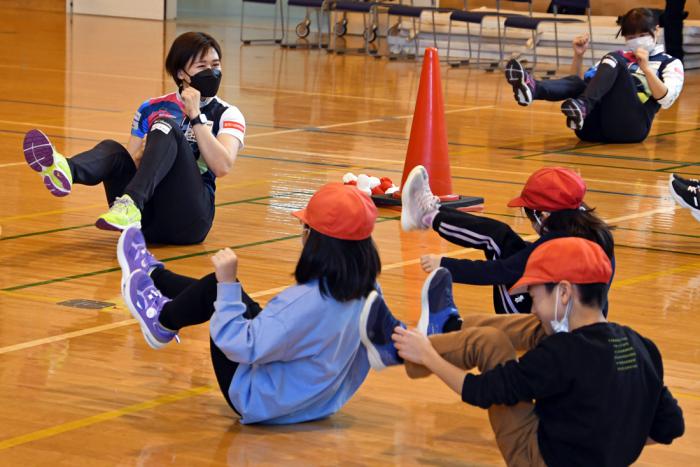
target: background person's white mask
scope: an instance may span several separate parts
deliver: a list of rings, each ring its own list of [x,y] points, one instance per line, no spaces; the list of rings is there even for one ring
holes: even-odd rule
[[[626,41],[627,48],[633,52],[640,48],[646,49],[650,54],[656,46],[656,40],[652,36],[648,35],[643,36],[634,38]]]

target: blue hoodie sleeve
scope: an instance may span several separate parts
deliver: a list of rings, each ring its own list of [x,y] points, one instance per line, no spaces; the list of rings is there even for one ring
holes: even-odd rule
[[[288,346],[289,336],[284,324],[278,317],[274,309],[279,307],[274,298],[256,318],[250,320],[242,317],[246,310],[245,304],[241,300],[242,292],[240,283],[235,283],[218,283],[217,288],[217,299],[214,303],[215,311],[210,321],[210,331],[211,337],[216,346],[221,349],[229,360],[244,364],[260,364],[283,360]]]

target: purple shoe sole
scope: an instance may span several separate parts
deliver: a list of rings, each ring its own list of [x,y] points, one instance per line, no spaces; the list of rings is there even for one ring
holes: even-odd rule
[[[110,231],[116,231],[121,232],[122,230],[107,222],[100,218],[95,223],[95,225],[98,229]]]
[[[25,134],[23,145],[23,149],[26,161],[33,170],[40,172],[51,166],[54,162],[53,152],[53,148],[47,137],[40,130],[31,130]]]
[[[39,130],[31,130],[25,134],[23,145],[23,150],[26,162],[34,170],[41,173],[50,167],[55,163],[53,148],[48,138]],[[54,170],[52,174],[61,185],[56,185],[55,181],[48,175],[43,175],[43,182],[47,189],[55,196],[60,197],[67,196],[71,190],[71,184],[64,173],[59,170]]]

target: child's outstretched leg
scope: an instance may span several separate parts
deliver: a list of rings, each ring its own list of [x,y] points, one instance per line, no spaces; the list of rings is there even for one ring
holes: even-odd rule
[[[380,370],[388,366],[398,365],[403,363],[395,347],[391,337],[396,327],[406,328],[405,324],[393,316],[381,295],[374,290],[367,298],[360,316],[360,333],[361,339],[366,348],[370,364],[375,370]],[[422,288],[421,305],[421,314],[417,326],[418,331],[426,335],[437,334],[460,328],[461,322],[459,313],[453,299],[451,275],[445,268],[438,268],[427,278]]]
[[[213,273],[198,280],[178,275],[169,271],[147,250],[144,238],[140,230],[134,227],[129,227],[120,236],[117,255],[123,272],[122,291],[126,303],[134,318],[138,320],[147,342],[152,348],[161,348],[173,339],[181,328],[208,322],[213,314],[217,291],[217,281]],[[247,308],[244,317],[252,319],[262,310],[259,305],[243,293],[243,301]]]
[[[431,192],[427,170],[422,166],[416,166],[409,174],[402,190],[402,213],[401,217],[402,227],[405,231],[416,230],[426,230],[432,227],[440,236],[455,244],[484,251],[488,259],[505,258],[525,247],[527,243],[506,224],[490,218],[479,216],[440,206],[439,199]]]
[[[441,357],[461,369],[467,370],[478,368],[482,373],[517,358],[516,351],[509,337],[501,330],[491,327],[469,327],[456,332],[430,336],[431,343]],[[500,451],[509,466],[545,466],[540,453],[537,440],[538,417],[531,402],[521,402],[513,406],[493,405],[488,409],[490,422]],[[406,362],[405,367],[408,375],[413,378],[426,376],[431,373],[423,366]],[[511,317],[501,317],[506,319]]]

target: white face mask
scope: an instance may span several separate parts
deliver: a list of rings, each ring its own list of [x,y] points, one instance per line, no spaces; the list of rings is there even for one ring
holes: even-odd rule
[[[626,45],[628,50],[635,51],[639,48],[646,49],[650,54],[656,46],[656,41],[652,36],[648,35],[643,36],[634,38],[626,41]]]
[[[561,300],[559,292],[559,284],[558,283],[555,294],[557,295],[556,299],[554,313],[554,319],[550,321],[551,326],[554,333],[569,332],[569,323],[568,321],[569,315],[573,307],[573,301],[574,300],[570,299],[563,316],[562,320],[557,320],[558,316],[558,306]]]

